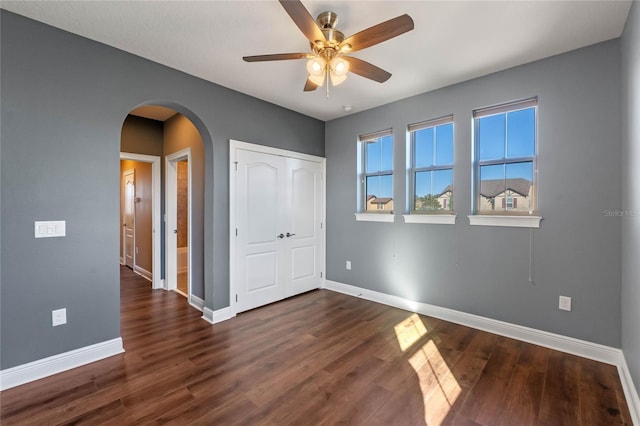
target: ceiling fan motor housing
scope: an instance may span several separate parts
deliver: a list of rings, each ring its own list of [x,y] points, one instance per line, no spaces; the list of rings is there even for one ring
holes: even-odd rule
[[[327,42],[328,47],[336,48],[344,39],[344,34],[340,31],[334,28],[337,24],[338,20],[338,16],[334,12],[328,11],[319,14],[316,20],[317,23],[328,43]]]

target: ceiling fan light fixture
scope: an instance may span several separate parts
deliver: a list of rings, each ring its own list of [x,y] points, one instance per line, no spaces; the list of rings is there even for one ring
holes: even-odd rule
[[[331,85],[336,86],[340,84],[346,80],[347,76],[346,74],[339,75],[331,71],[330,74]]]
[[[322,86],[324,82],[324,73],[319,74],[321,75],[317,75],[309,74],[308,79],[317,86]]]
[[[331,60],[330,64],[332,73],[333,73],[337,76],[342,76],[347,74],[349,70],[349,63],[345,60],[344,59],[339,57],[336,57]]]
[[[324,76],[324,72],[326,64],[326,62],[323,58],[318,56],[311,59],[307,62],[307,70],[311,76]]]

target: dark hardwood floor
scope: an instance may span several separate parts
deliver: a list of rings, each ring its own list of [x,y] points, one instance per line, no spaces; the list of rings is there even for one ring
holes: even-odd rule
[[[149,283],[124,267],[121,282],[121,329],[126,353],[2,392],[1,396],[1,425],[104,424],[108,425],[159,424],[325,425],[334,424],[388,425],[598,425],[631,424],[616,367],[325,290],[315,291],[252,311],[212,326],[200,318],[201,313],[188,306],[184,297],[174,293],[150,289]]]

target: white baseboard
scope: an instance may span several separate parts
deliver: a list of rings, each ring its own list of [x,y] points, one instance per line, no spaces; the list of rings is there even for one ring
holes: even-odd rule
[[[137,265],[134,265],[134,267],[133,271],[144,278],[151,282],[153,281],[152,278],[152,273]]]
[[[234,312],[228,307],[220,309],[213,311],[207,307],[203,307],[203,313],[202,318],[211,324],[215,324],[232,318],[236,316]]]
[[[441,319],[466,326],[568,353],[617,366],[633,424],[640,425],[640,401],[626,362],[624,355],[621,349],[611,347],[531,328],[504,322],[451,309],[409,300],[404,298],[332,281],[325,280],[324,288],[330,290],[410,311]]]
[[[190,305],[195,308],[202,312],[204,308],[204,300],[192,294],[189,300]]]
[[[124,258],[122,257],[120,257],[120,265],[124,266],[125,265],[124,260]]]
[[[21,365],[0,371],[0,390],[4,390],[65,371],[124,352],[121,338],[116,338],[111,340],[95,344]]]
[[[618,370],[623,389],[628,407],[630,412],[632,423],[636,425],[640,425],[640,398],[636,389],[625,358],[622,353],[618,366]]]

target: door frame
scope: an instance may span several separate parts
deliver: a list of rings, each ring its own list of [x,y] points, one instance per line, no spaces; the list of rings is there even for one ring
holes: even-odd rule
[[[193,254],[192,223],[193,212],[192,207],[192,163],[191,148],[186,148],[168,155],[165,158],[165,211],[166,215],[165,228],[165,233],[166,237],[165,241],[166,265],[165,290],[173,290],[177,289],[177,248],[172,228],[175,229],[177,221],[176,210],[177,212],[177,170],[176,163],[187,159],[188,165],[187,171],[188,177],[188,228],[187,232],[188,248],[187,265],[188,263],[187,282],[187,295],[188,303],[192,305],[192,258]]]
[[[161,191],[160,173],[161,160],[160,156],[149,155],[124,152],[120,152],[120,160],[129,160],[146,163],[151,163],[152,167],[152,288],[155,289],[163,288],[163,281],[161,278],[161,264],[160,260],[161,252],[161,227],[160,223],[161,215],[160,201]]]
[[[320,210],[322,215],[320,219],[321,225],[320,249],[321,255],[320,265],[321,275],[321,288],[325,288],[326,276],[326,183],[326,159],[322,157],[276,148],[230,139],[229,200],[229,255],[230,261],[229,280],[229,306],[230,310],[229,317],[234,317],[237,313],[237,305],[235,296],[237,292],[236,275],[237,260],[236,257],[236,246],[237,226],[236,221],[237,163],[237,150],[244,150],[316,162],[320,163],[322,176],[321,181],[321,193],[322,197]]]

